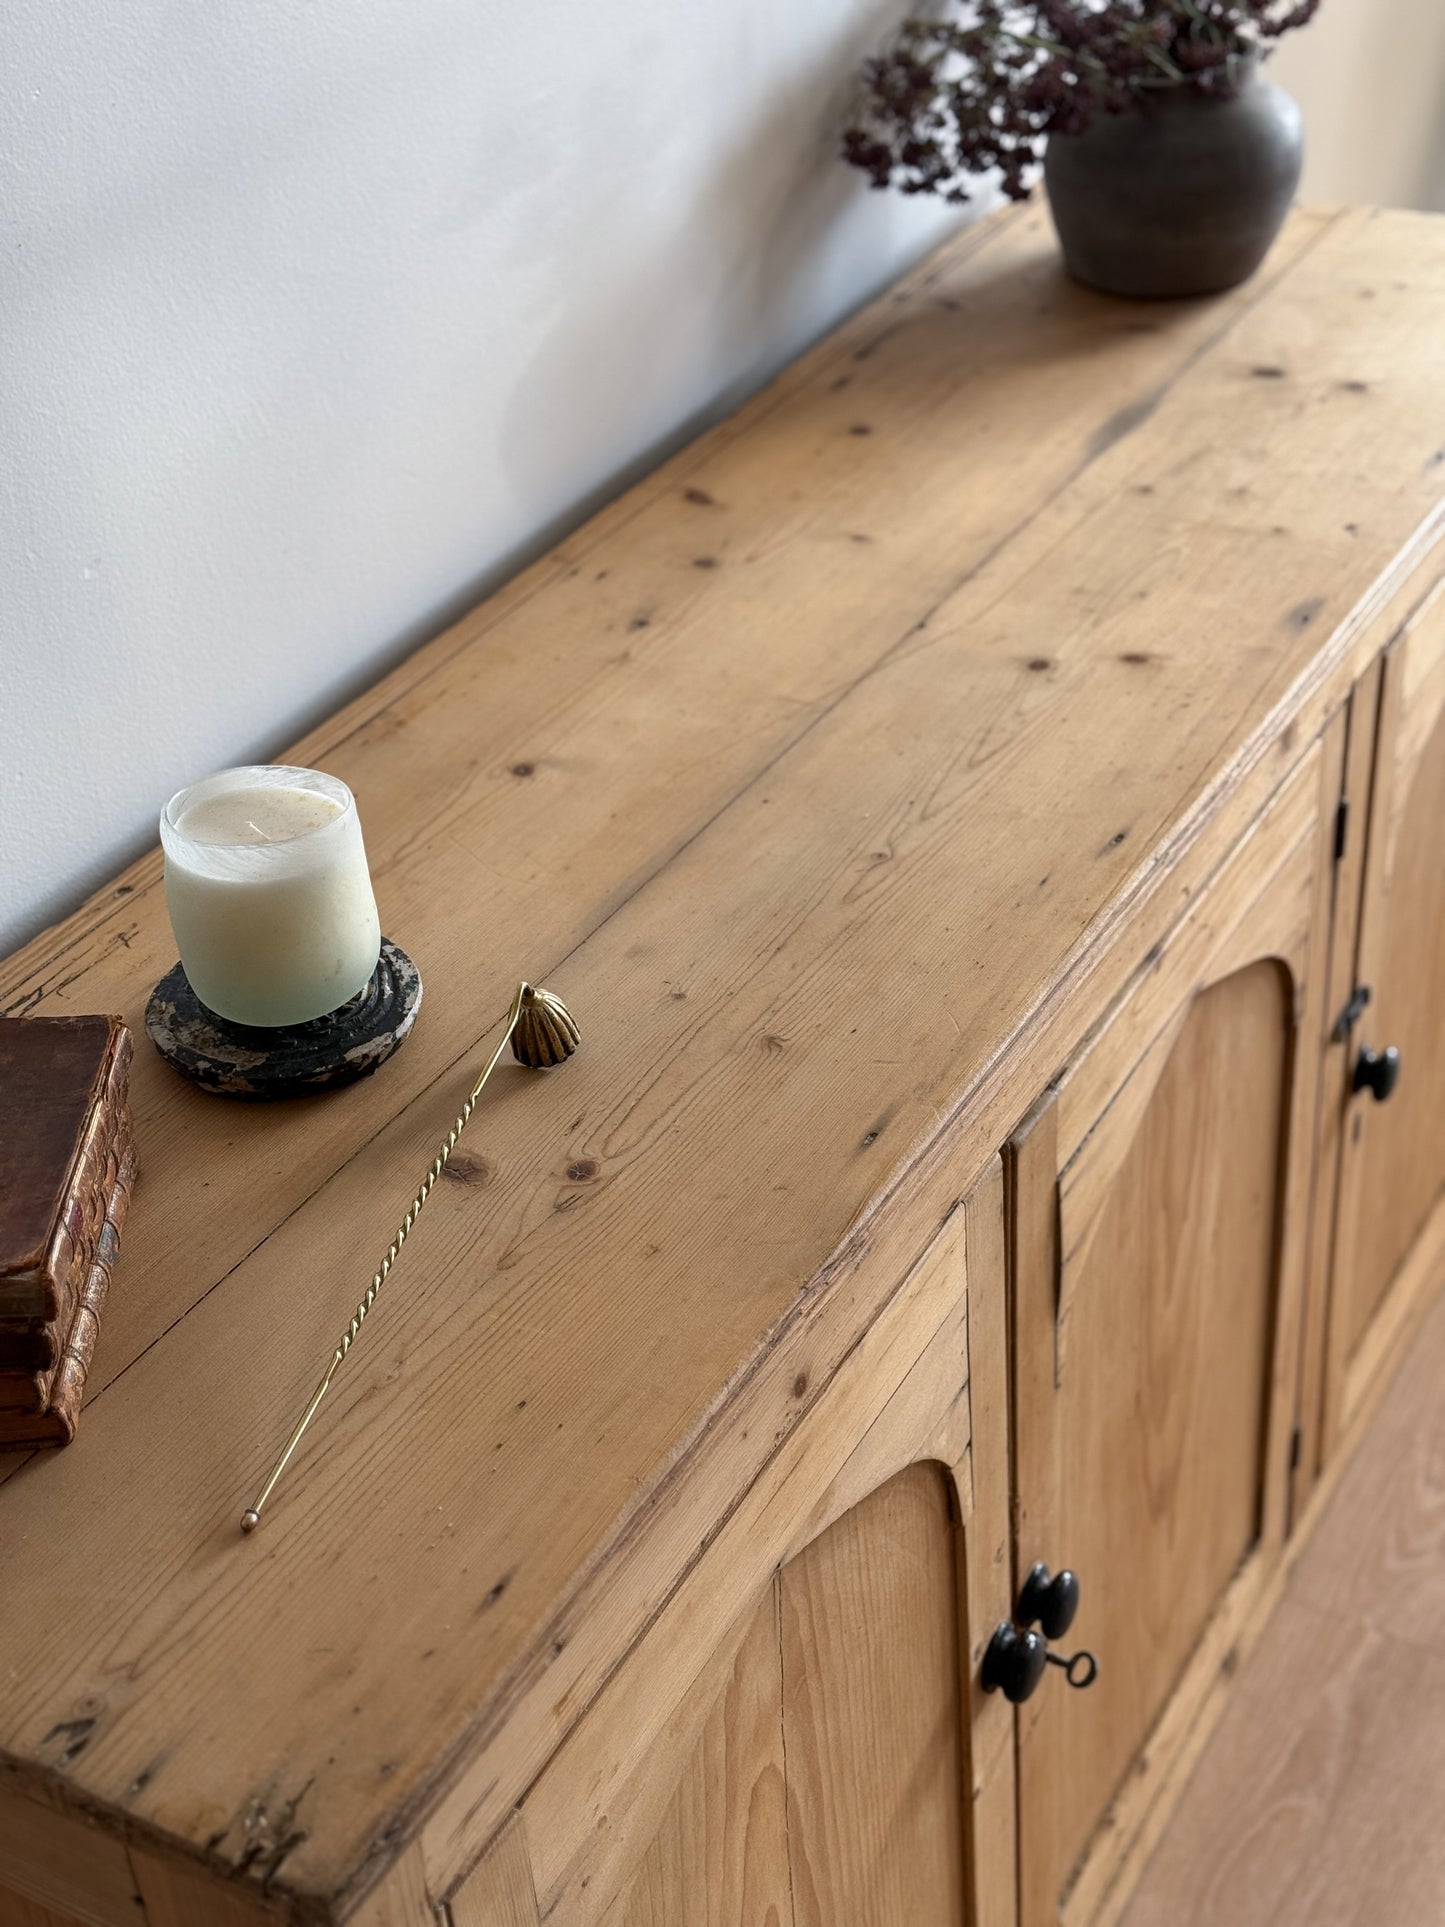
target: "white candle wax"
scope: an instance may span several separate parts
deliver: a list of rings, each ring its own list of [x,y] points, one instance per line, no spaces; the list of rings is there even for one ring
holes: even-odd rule
[[[202,1003],[221,1016],[248,1026],[274,1027],[307,1021],[337,1009],[366,986],[379,958],[380,930],[355,801],[344,782],[320,772],[277,765],[225,770],[177,793],[161,816],[167,906],[186,976]]]

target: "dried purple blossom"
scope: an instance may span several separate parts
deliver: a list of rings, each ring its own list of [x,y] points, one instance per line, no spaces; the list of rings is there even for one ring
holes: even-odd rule
[[[966,21],[908,18],[889,51],[865,65],[858,114],[843,136],[843,157],[869,174],[873,186],[961,202],[969,200],[966,178],[997,169],[1004,192],[1015,201],[1028,197],[1027,171],[1039,162],[1049,134],[1081,134],[1096,113],[1116,114],[1146,107],[1163,89],[1187,87],[1224,96],[1236,91],[1247,61],[1266,56],[1274,39],[1312,19],[1320,0],[971,0]]]

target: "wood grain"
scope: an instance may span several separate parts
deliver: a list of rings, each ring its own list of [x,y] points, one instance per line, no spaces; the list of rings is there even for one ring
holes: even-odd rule
[[[1076,477],[1109,453],[1131,411],[1140,416],[1270,285],[1179,311],[1170,327],[1143,333],[1060,275],[1044,214],[1038,209],[980,229],[863,314],[758,398],[287,754],[335,769],[358,794],[383,923],[404,934],[423,963],[430,1005],[406,1053],[387,1069],[394,1110],[426,1089],[493,1020],[517,971],[551,969],[776,762]],[[134,1243],[132,1308],[110,1335],[106,1373],[120,1371],[178,1311],[150,1282],[187,1270],[198,1294],[215,1283],[374,1129],[370,1089],[257,1117],[201,1101],[146,1051],[136,1067],[136,1111],[143,1136],[183,1134],[205,1162],[226,1153],[238,1188],[267,1205],[194,1223],[159,1213]],[[0,1007],[26,1013],[119,999],[136,1029],[147,991],[175,958],[152,855],[0,974]],[[450,906],[459,869],[489,895],[485,954]],[[1293,222],[1269,271],[1272,277],[1318,241],[1326,223],[1311,214]],[[736,650],[732,638],[762,631],[781,602],[789,607],[787,652]],[[1008,454],[980,490],[972,476],[992,448]],[[925,460],[934,486],[907,485]],[[523,856],[499,875],[501,849]]]
[[[997,1694],[983,1693],[980,1677],[983,1656],[994,1628],[1011,1614],[1013,1598],[1008,1372],[1007,1292],[994,1282],[1007,1278],[1004,1162],[995,1156],[965,1203],[970,1269],[980,1282],[969,1298],[970,1419],[969,1498],[964,1543],[966,1617],[962,1668],[966,1698],[964,1733],[966,1770],[965,1839],[972,1905],[971,1927],[1013,1927],[1017,1920],[1017,1809],[1012,1708]]]
[[[862,1502],[904,1466],[924,1459],[935,1460],[949,1473],[961,1519],[970,1524],[970,1421],[973,1390],[968,1374],[967,1300],[961,1297],[836,1474],[820,1491],[799,1521],[789,1548],[790,1556],[799,1552],[822,1532]]]
[[[539,1915],[521,1813],[514,1814],[482,1860],[453,1893],[447,1904],[451,1927],[538,1927]]]
[[[1170,1839],[1124,1918],[1137,1927],[1352,1927],[1366,1917],[1425,1922],[1438,1918],[1445,1894],[1445,1851],[1422,1787],[1437,1785],[1445,1766],[1437,1738],[1445,1728],[1445,1662],[1373,1630],[1323,1619],[1289,1598],[1253,1657],[1261,1679],[1250,1700],[1247,1749],[1231,1711],[1216,1736],[1237,1763],[1227,1787],[1214,1770],[1194,1781],[1186,1811],[1205,1803],[1214,1822],[1204,1851],[1188,1855]]]
[[[1039,1559],[1106,1574],[1103,1631],[1077,1633],[1102,1659],[1112,1610],[1124,1680],[1099,1711],[1042,1690],[1020,1715],[1021,1917],[1088,1921],[1118,1886],[1133,1839],[1146,1836],[1216,1703],[1214,1667],[1243,1634],[1281,1546],[1295,1391],[1317,1056],[1292,1042],[1318,1033],[1328,927],[1312,906],[1327,901],[1328,853],[1321,830],[1334,788],[1325,757],[1315,753],[1162,946],[1014,1142],[1015,1442],[1018,1488],[1017,1571]],[[1083,1355],[1066,1335],[1093,1318]],[[1064,1161],[1059,1120],[1077,1149]],[[1228,1039],[1238,1017],[1237,1063]]]
[[[138,1062],[134,1085],[148,1204],[129,1227],[82,1437],[52,1465],[10,1469],[0,1641],[28,1657],[0,1700],[0,1746],[38,1791],[59,1774],[135,1838],[179,1841],[300,1906],[342,1909],[426,1828],[444,1832],[446,1888],[461,1875],[639,1640],[886,1304],[925,1238],[1307,748],[1440,534],[1431,389],[1445,251],[1427,220],[1298,217],[1264,276],[1234,296],[1149,317],[1068,285],[1037,213],[972,236],[455,630],[297,748],[358,790],[386,925],[422,960],[429,996],[414,1040],[374,1083],[278,1114],[220,1106]],[[258,1540],[239,1543],[232,1521],[332,1343],[520,969],[569,995],[585,1031],[580,1057],[547,1079],[503,1078],[473,1126],[472,1162],[443,1190]],[[172,956],[152,857],[5,970],[3,1000],[14,1009],[138,1008]],[[91,1586],[100,1520],[109,1586]]]
[[[1277,966],[1263,962],[1216,984],[1196,997],[1131,1146],[1117,1167],[1095,1250],[1074,1290],[1073,1332],[1057,1393],[1061,1482],[1055,1512],[1068,1536],[1053,1547],[1027,1536],[1019,1561],[1074,1565],[1087,1589],[1075,1638],[1096,1653],[1108,1690],[1086,1694],[1042,1691],[1021,1715],[1022,1819],[1041,1887],[1026,1875],[1024,1918],[1045,1917],[1036,1896],[1045,1880],[1061,1896],[1116,1789],[1148,1735],[1221,1594],[1255,1541],[1259,1523],[1282,1115],[1289,1033],[1287,990]]]
[[[1445,1514],[1445,1437],[1438,1390],[1445,1367],[1445,1308],[1438,1304],[1291,1575],[1283,1606],[1238,1676],[1237,1691],[1124,1918],[1125,1927],[1349,1927],[1363,1919],[1430,1922],[1445,1916],[1445,1857],[1432,1790],[1445,1778],[1445,1652],[1442,1648],[1440,1572]]]
[[[1183,1017],[1182,1003],[1190,986],[1227,973],[1233,960],[1249,959],[1253,924],[1268,926],[1268,945],[1285,945],[1284,954],[1302,960],[1313,907],[1314,880],[1309,862],[1300,860],[1302,843],[1315,840],[1320,822],[1320,753],[1312,744],[1203,887],[1190,890],[1183,913],[1144,952],[1097,1023],[1076,1045],[1058,1092],[1060,1163],[1076,1171],[1083,1157],[1096,1157],[1092,1142],[1100,1136],[1129,1141]]]
[[[1326,1348],[1339,1186],[1339,1168],[1352,1056],[1349,1037],[1338,1032],[1338,1020],[1352,996],[1381,675],[1378,662],[1359,679],[1326,733],[1322,821],[1336,825],[1328,887],[1318,899],[1329,906],[1325,987],[1318,1016],[1317,1087],[1306,1266],[1296,1400],[1297,1447],[1290,1473],[1290,1530],[1301,1520],[1320,1476],[1325,1402]]]
[[[1208,1647],[1245,1615],[1282,1537],[1304,1250],[1303,1227],[1313,1136],[1313,1057],[1290,1047],[1297,1026],[1314,1037],[1324,974],[1324,927],[1310,912],[1327,877],[1319,826],[1329,784],[1316,754],[1291,786],[1305,807],[1273,811],[1180,924],[1013,1145],[1016,1572],[1040,1560],[1103,1575],[1104,1597],[1076,1630],[1116,1682],[1106,1697],[1040,1692],[1020,1714],[1021,1912],[1025,1922],[1054,1918],[1069,1893],[1068,1916],[1086,1921],[1108,1888],[1209,1691]],[[1079,1148],[1064,1162],[1058,1119]]]
[[[1429,1649],[1445,1660],[1445,1429],[1438,1421],[1445,1314],[1438,1304],[1399,1371],[1397,1383],[1372,1417],[1365,1440],[1313,1538],[1296,1563],[1292,1585],[1298,1597],[1320,1613],[1341,1619],[1374,1623],[1391,1636]],[[1422,1292],[1438,1294],[1445,1278],[1440,1256],[1445,1241],[1437,1241],[1435,1265],[1422,1281]]]
[[[414,1843],[395,1861],[379,1883],[347,1917],[353,1927],[439,1927],[441,1917],[428,1892],[424,1860],[419,1841]]]
[[[702,1837],[689,1848],[680,1836],[693,1817],[702,1828],[716,1823],[693,1811],[691,1790],[721,1747],[725,1776],[728,1736],[740,1707],[751,1706],[765,1689],[771,1696],[774,1734],[782,1745],[775,1577],[771,1577],[714,1646],[705,1664],[660,1727],[645,1726],[632,1751],[623,1759],[610,1728],[617,1722],[611,1700],[634,1693],[649,1667],[630,1662],[622,1669],[617,1688],[577,1730],[522,1809],[525,1835],[538,1844],[534,1859],[542,1874],[538,1905],[551,1927],[589,1927],[615,1902],[624,1915],[631,1905],[648,1905],[664,1879],[663,1861],[681,1878],[677,1856],[692,1853],[698,1868],[705,1868],[711,1851]],[[590,1765],[585,1831],[573,1822],[555,1838],[554,1817],[578,1766]],[[744,1833],[749,1818],[746,1807],[729,1809],[725,1826]]]
[[[607,1927],[672,1927],[684,1921],[700,1927],[790,1927],[794,1917],[791,1895],[779,1647],[777,1586],[774,1582],[755,1611],[728,1678],[684,1764],[655,1834],[646,1845],[634,1876],[603,1917]]]
[[[19,1796],[0,1783],[0,1886],[7,1894],[0,1906],[0,1919],[13,1894],[34,1906],[83,1921],[87,1927],[133,1927],[139,1911],[138,1888],[124,1842],[97,1824]]]
[[[770,1639],[774,1699],[782,1678],[776,1622],[778,1582],[773,1577],[736,1625],[719,1634],[715,1624],[720,1577],[781,1543],[797,1548],[783,1574],[804,1568],[812,1548],[831,1538],[842,1517],[874,1517],[877,1492],[922,1454],[949,1468],[968,1538],[991,1516],[999,1547],[1007,1551],[1006,1455],[998,1457],[979,1513],[969,1477],[970,1412],[977,1409],[986,1427],[1003,1425],[1006,1392],[1002,1343],[983,1353],[992,1381],[985,1395],[974,1388],[968,1365],[967,1306],[971,1279],[984,1305],[1002,1307],[1001,1204],[996,1166],[916,1265],[909,1283],[921,1311],[927,1284],[949,1310],[909,1370],[884,1371],[868,1359],[875,1335],[831,1387],[699,1569],[700,1586],[680,1594],[551,1764],[523,1806],[520,1828],[534,1844],[543,1912],[558,1927],[633,1916],[702,1917],[703,1899],[684,1900],[696,1868],[713,1866],[709,1889],[732,1890],[708,1841],[710,1829],[742,1838],[756,1797],[744,1779],[736,1787],[748,1810],[718,1794],[729,1774],[713,1753],[734,1725],[739,1680],[763,1678],[756,1649]],[[1011,1751],[998,1758],[997,1726],[989,1722],[977,1760],[978,1813],[994,1827],[1012,1812]],[[660,1728],[647,1717],[659,1681],[682,1679],[700,1620],[707,1661]],[[1007,1609],[1007,1574],[980,1554],[976,1591],[986,1613]],[[856,1411],[853,1384],[894,1382],[898,1388],[870,1423]],[[859,1441],[832,1478],[825,1476],[832,1441],[852,1437]],[[709,1762],[701,1781],[715,1790],[712,1810],[696,1799],[700,1762]],[[872,1709],[881,1728],[890,1718],[886,1702]],[[993,1918],[1004,1920],[995,1890]],[[834,1823],[850,1824],[841,1806]]]
[[[666,1798],[722,1685],[737,1644],[777,1566],[811,1541],[845,1503],[891,1477],[929,1448],[958,1406],[968,1374],[962,1312],[966,1293],[964,1213],[955,1212],[920,1257],[877,1322],[780,1447],[587,1713],[556,1752],[529,1793],[524,1808],[540,1907],[562,1927],[589,1920],[593,1894],[615,1889],[634,1829]],[[485,1778],[464,1777],[435,1815],[425,1839],[439,1869],[452,1863],[471,1808],[484,1812],[499,1762],[484,1759]],[[920,1404],[913,1381],[921,1365],[933,1401]],[[979,1291],[999,1293],[1000,1278],[984,1273]],[[577,1631],[579,1643],[596,1631],[590,1623]]]
[[[964,1922],[965,1887],[956,1547],[943,1481],[935,1467],[918,1466],[900,1475],[847,1515],[782,1571],[780,1582],[783,1708],[793,1917],[799,1927],[868,1927],[880,1921],[926,1921],[935,1927]]]
[[[17,1894],[6,1888],[0,1887],[0,1927],[87,1927],[83,1917],[67,1914],[63,1915]]]
[[[1440,989],[1445,980],[1445,867],[1440,858],[1445,821],[1445,598],[1437,594],[1407,626],[1386,657],[1365,892],[1361,913],[1357,981],[1370,985],[1372,998],[1349,1040],[1350,1064],[1363,1046],[1393,1044],[1401,1050],[1403,1070],[1399,1086],[1385,1105],[1361,1091],[1349,1101],[1342,1161],[1339,1244],[1332,1302],[1327,1410],[1331,1435],[1347,1423],[1361,1383],[1352,1381],[1352,1362],[1445,1178],[1445,1026],[1440,1019]]]
[[[234,1883],[222,1885],[199,1863],[132,1848],[129,1855],[143,1906],[146,1927],[220,1927],[272,1927],[284,1917],[284,1906],[268,1904],[261,1896]]]

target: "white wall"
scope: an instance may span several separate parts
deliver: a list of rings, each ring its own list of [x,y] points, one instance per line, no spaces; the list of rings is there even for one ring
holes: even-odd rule
[[[1301,197],[1320,204],[1377,204],[1445,211],[1445,0],[1324,0],[1309,27],[1284,37],[1270,65],[1270,76],[1295,94],[1305,108],[1307,145]]]
[[[833,157],[853,70],[902,9],[887,0],[70,0],[4,0],[0,34],[0,951],[60,913],[153,836],[158,806],[183,780],[229,762],[269,756],[689,426],[742,394],[925,248],[957,215],[877,194]]]

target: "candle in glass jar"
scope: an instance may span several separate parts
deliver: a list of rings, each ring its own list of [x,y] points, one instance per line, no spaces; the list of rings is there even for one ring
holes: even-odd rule
[[[168,804],[161,818],[167,907],[187,978],[200,1001],[219,1016],[244,1025],[269,1028],[300,1023],[336,1010],[367,986],[378,961],[380,930],[355,801],[344,782],[321,772],[278,765],[226,770],[181,790]]]

